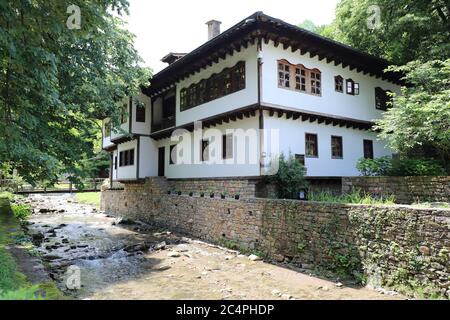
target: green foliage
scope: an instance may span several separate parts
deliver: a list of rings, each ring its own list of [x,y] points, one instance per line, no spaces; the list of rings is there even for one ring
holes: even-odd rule
[[[336,11],[336,19],[333,24],[335,39],[341,41],[370,54],[385,58],[396,64],[405,64],[413,60],[420,60],[425,61],[433,59],[446,59],[450,50],[450,42],[448,41],[450,33],[449,24],[450,8],[446,1],[400,0],[379,0],[375,2],[371,0],[342,0],[338,5]],[[369,8],[373,5],[378,5],[381,13],[379,27],[374,29],[369,28],[367,22],[374,14]]]
[[[337,203],[347,204],[348,203],[352,204],[356,204],[389,205],[395,203],[395,197],[393,196],[384,197],[376,198],[371,195],[360,190],[352,190],[350,193],[341,195],[333,195],[328,192],[310,192],[308,196],[310,201],[324,202]]]
[[[2,191],[4,192],[0,192],[0,199],[6,199],[10,201],[13,201],[14,199],[14,194],[10,192],[6,191]]]
[[[27,182],[34,183],[43,180],[54,182],[60,174],[70,174],[75,183],[77,178],[86,174],[86,160],[94,157],[101,128],[99,119],[110,116],[115,124],[119,123],[119,111],[115,99],[124,96],[137,94],[140,85],[148,81],[150,72],[140,66],[142,61],[133,46],[133,35],[127,31],[120,15],[127,12],[129,4],[127,0],[77,1],[82,17],[80,30],[70,30],[66,27],[67,9],[73,2],[68,0],[52,1],[37,0],[33,1],[0,1],[0,8],[0,119],[0,163],[9,163]]]
[[[388,156],[377,158],[376,159],[362,158],[359,159],[356,166],[357,170],[364,176],[384,176],[388,175],[392,167],[392,158]]]
[[[34,286],[30,287],[24,287],[17,290],[12,291],[0,292],[0,300],[44,300],[44,299],[39,293],[39,286]]]
[[[399,68],[390,68],[394,70],[400,70],[406,73],[405,80],[409,86],[402,88],[402,95],[394,96],[394,107],[385,112],[384,117],[377,122],[376,129],[380,129],[380,137],[387,140],[392,148],[398,152],[408,155],[418,149],[423,149],[423,153],[427,155],[432,154],[450,173],[450,59],[443,61],[434,60],[424,63],[415,61]]]
[[[402,157],[393,159],[389,157],[380,157],[382,158],[370,159],[360,158],[357,164],[357,168],[363,176],[441,176],[446,175],[445,169],[441,166],[439,162],[433,159],[420,159]]]
[[[19,204],[12,204],[11,208],[14,216],[18,219],[20,220],[24,220],[30,216],[31,214],[31,206],[27,205]]]
[[[293,199],[297,199],[299,190],[307,186],[307,182],[304,177],[306,172],[305,167],[296,160],[294,156],[290,154],[287,158],[282,154],[279,158],[279,168],[276,174],[267,178],[266,178],[268,183],[272,183],[276,186],[277,194],[278,198]]]

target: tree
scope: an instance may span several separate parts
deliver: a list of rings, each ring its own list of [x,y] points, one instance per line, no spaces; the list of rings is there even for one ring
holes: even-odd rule
[[[433,155],[450,171],[450,58],[444,61],[435,60],[424,63],[413,61],[402,67],[391,67],[390,69],[404,72],[407,85],[402,88],[402,94],[394,97],[393,105],[377,123],[376,129],[380,130],[380,137],[387,140],[392,148],[403,155],[422,147],[429,149],[427,156]]]
[[[66,22],[70,15],[66,12],[73,2],[68,0],[50,1],[40,0],[0,1],[0,163],[8,162],[29,182],[34,183],[40,180],[55,180],[62,172],[77,177],[84,176],[80,162],[94,156],[93,146],[100,128],[98,120],[110,115],[116,125],[119,121],[119,112],[115,102],[118,97],[136,93],[140,85],[148,81],[151,73],[140,66],[141,60],[133,45],[133,35],[126,30],[120,15],[128,12],[128,0],[87,0],[77,1],[81,17],[80,29],[68,29]]]
[[[385,58],[395,64],[400,65],[405,64],[413,60],[420,60],[424,61],[436,59],[445,60],[450,52],[450,44],[448,40],[450,36],[450,6],[447,0],[378,0],[374,2],[370,0],[342,0],[338,5],[336,11],[336,19],[333,24],[335,39],[374,55]],[[379,7],[379,20],[375,17],[378,13],[374,3]],[[379,25],[373,22],[378,21]]]

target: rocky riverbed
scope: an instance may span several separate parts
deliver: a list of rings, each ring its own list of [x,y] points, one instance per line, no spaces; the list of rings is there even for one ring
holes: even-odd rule
[[[237,252],[175,234],[166,230],[159,230],[147,225],[110,216],[92,206],[76,203],[73,196],[67,195],[32,195],[20,201],[32,205],[34,212],[26,227],[39,255],[44,262],[45,270],[65,294],[77,299],[389,299],[402,297],[390,293],[372,290],[321,279],[282,266],[278,266],[261,261],[257,257],[242,255]]]

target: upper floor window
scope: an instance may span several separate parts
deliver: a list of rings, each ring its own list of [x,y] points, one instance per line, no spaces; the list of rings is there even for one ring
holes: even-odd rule
[[[371,140],[364,140],[363,143],[363,150],[364,158],[368,159],[372,159],[374,158],[373,145],[373,141]]]
[[[391,100],[390,91],[388,90],[384,90],[380,87],[376,87],[375,90],[375,103],[376,109],[386,111],[389,105],[392,101]]]
[[[104,123],[104,134],[105,138],[109,138],[111,135],[111,122],[110,120],[106,120]]]
[[[344,79],[340,76],[335,76],[335,91],[343,93]]]
[[[290,66],[287,64],[283,63],[279,63],[278,65],[278,69],[279,81],[278,80],[279,86],[283,87],[290,88]]]
[[[184,111],[194,107],[222,97],[240,90],[245,89],[245,61],[240,61],[233,67],[224,69],[222,72],[212,75],[210,78],[201,80],[200,82],[192,85],[187,88],[183,88],[180,92],[180,110]]]
[[[287,60],[283,59],[278,61],[278,86],[280,87],[320,96],[321,94],[321,74],[320,70],[316,69],[309,69],[304,66],[300,64],[296,65],[291,64]]]
[[[307,157],[318,157],[318,143],[317,134],[311,134],[307,133],[306,135],[305,133],[305,152]]]
[[[145,122],[146,114],[145,105],[137,105],[136,108],[136,122]]]
[[[343,141],[341,136],[331,136],[331,146],[332,158],[338,159],[342,159],[343,157]]]
[[[346,82],[346,93],[352,95],[359,95],[360,90],[359,83],[355,83],[352,79],[347,79]]]

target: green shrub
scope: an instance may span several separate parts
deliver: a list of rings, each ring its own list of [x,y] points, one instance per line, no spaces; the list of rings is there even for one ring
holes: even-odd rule
[[[23,220],[27,218],[31,215],[31,208],[29,205],[13,204],[11,207],[13,214],[15,217],[21,220]]]
[[[399,158],[393,159],[390,157],[387,156],[374,159],[367,159],[363,158],[359,159],[356,167],[362,176],[437,176],[446,175],[446,171],[436,160],[430,159]]]
[[[336,196],[331,194],[328,192],[310,192],[307,198],[311,201],[323,202],[340,203],[347,204],[345,203],[358,204],[374,204],[372,205],[381,204],[395,204],[395,197],[393,196],[384,197],[376,198],[371,195],[360,190],[354,190],[350,193]]]
[[[30,287],[25,287],[14,291],[0,292],[0,300],[44,300],[44,298],[38,293],[39,289],[39,286],[34,286]]]
[[[0,192],[0,199],[8,199],[10,201],[14,200],[14,194],[10,192],[4,191],[2,192]]]
[[[356,167],[360,173],[364,176],[384,176],[388,175],[392,167],[392,158],[387,156],[373,159],[362,158],[358,160]]]
[[[290,154],[287,158],[282,154],[279,158],[279,167],[278,172],[274,175],[267,178],[269,183],[273,183],[276,188],[278,198],[285,199],[298,199],[298,192],[303,188],[307,187],[307,182],[304,177],[306,172],[305,168],[294,156]]]

